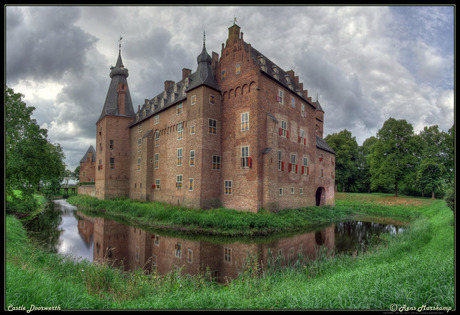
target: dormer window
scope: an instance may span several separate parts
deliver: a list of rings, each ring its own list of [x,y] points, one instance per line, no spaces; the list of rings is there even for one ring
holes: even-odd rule
[[[264,57],[259,57],[259,61],[262,72],[263,71],[267,72],[266,62]]]
[[[189,82],[190,84],[188,76],[186,79],[185,77],[185,88],[188,88],[189,86]]]

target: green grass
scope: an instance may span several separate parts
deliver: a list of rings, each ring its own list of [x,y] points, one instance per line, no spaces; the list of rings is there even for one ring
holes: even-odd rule
[[[414,307],[454,307],[454,237],[453,214],[442,200],[430,201],[406,198],[390,201],[387,196],[352,194],[338,194],[336,202],[336,209],[356,206],[360,213],[379,215],[383,211],[386,218],[393,214],[411,221],[404,233],[388,236],[387,244],[356,257],[348,256],[327,257],[323,255],[316,261],[308,261],[294,268],[271,267],[262,273],[254,260],[248,260],[247,268],[241,277],[226,285],[219,285],[209,281],[207,276],[182,277],[172,272],[165,276],[143,275],[140,271],[123,272],[105,265],[97,265],[89,263],[76,263],[54,254],[45,253],[29,241],[19,221],[11,216],[6,216],[6,306],[59,306],[63,309],[380,309],[389,310],[391,305]]]
[[[223,208],[206,210],[185,208],[156,202],[144,202],[128,199],[102,200],[92,197],[79,195],[70,197],[67,201],[81,209],[91,210],[95,215],[101,215],[101,211],[107,216],[147,228],[154,228],[158,230],[173,230],[178,232],[219,236],[252,236],[270,235],[274,233],[298,231],[311,227],[329,224],[336,221],[351,217],[353,213],[352,209],[345,207],[313,207],[298,209],[283,210],[276,214],[263,211],[256,213],[246,212]]]

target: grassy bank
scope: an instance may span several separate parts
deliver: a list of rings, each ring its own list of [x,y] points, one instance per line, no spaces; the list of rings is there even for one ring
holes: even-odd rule
[[[101,215],[101,211],[105,216],[121,220],[127,223],[154,229],[205,235],[224,236],[257,236],[270,235],[274,233],[298,231],[311,227],[316,227],[349,218],[355,214],[350,206],[338,207],[315,207],[285,210],[275,214],[263,210],[258,213],[245,212],[222,208],[209,210],[191,209],[155,202],[144,202],[128,199],[102,200],[92,197],[79,195],[71,197],[66,201],[84,210],[89,210],[97,215]]]
[[[135,309],[387,309],[392,305],[412,307],[454,307],[454,232],[452,211],[446,207],[444,202],[427,200],[417,204],[417,199],[403,198],[391,201],[386,196],[341,194],[337,199],[337,208],[351,209],[355,206],[359,215],[377,215],[383,211],[382,217],[387,218],[396,215],[413,220],[405,232],[389,238],[388,245],[356,257],[346,256],[324,257],[314,262],[309,262],[296,268],[273,268],[259,273],[259,266],[250,263],[242,277],[224,286],[209,282],[205,276],[181,277],[171,273],[165,276],[151,275],[146,276],[138,272],[123,273],[104,265],[95,265],[86,262],[74,263],[60,256],[43,252],[27,240],[26,234],[19,221],[10,215],[6,219],[6,308],[22,306],[28,309],[31,305],[47,307],[58,306],[62,309],[92,309],[96,308]]]

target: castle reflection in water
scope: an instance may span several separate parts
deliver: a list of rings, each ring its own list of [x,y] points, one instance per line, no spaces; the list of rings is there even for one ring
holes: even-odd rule
[[[100,262],[105,261],[117,267],[122,267],[125,271],[134,270],[141,268],[146,272],[156,271],[160,275],[165,274],[173,270],[181,270],[182,273],[191,275],[202,274],[206,271],[210,271],[213,278],[220,282],[230,281],[238,276],[246,262],[248,255],[257,255],[261,266],[267,266],[270,259],[278,258],[281,265],[294,262],[300,257],[314,259],[318,252],[318,247],[323,246],[329,253],[335,248],[334,225],[328,227],[322,230],[278,239],[271,242],[257,243],[241,243],[237,241],[231,243],[223,244],[200,240],[193,240],[156,234],[132,226],[128,226],[106,218],[93,218],[77,212],[79,233],[87,243],[93,241],[93,262]]]

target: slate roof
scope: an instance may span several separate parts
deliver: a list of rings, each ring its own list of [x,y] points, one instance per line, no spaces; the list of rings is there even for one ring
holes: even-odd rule
[[[92,158],[91,162],[95,162],[96,160],[96,152],[92,145],[88,148],[88,149],[83,157],[80,161],[80,163],[83,163],[87,161],[89,153],[92,153]]]
[[[333,154],[335,154],[335,153],[332,148],[328,145],[324,139],[318,136],[316,136],[316,147],[325,151],[329,152]]]
[[[204,43],[203,46],[203,50],[197,58],[197,64],[198,62],[197,70],[186,78],[173,84],[168,88],[150,100],[146,99],[144,105],[140,106],[133,122],[130,126],[132,126],[164,110],[165,109],[177,104],[186,99],[186,93],[197,87],[204,85],[214,89],[220,93],[221,91],[214,77],[211,65],[212,59],[207,52]],[[185,85],[188,81],[188,87]]]
[[[98,120],[101,120],[104,116],[109,115],[131,117],[135,118],[135,115],[131,98],[127,82],[128,73],[128,69],[124,67],[121,56],[121,53],[119,53],[116,65],[111,68],[110,76],[112,80],[111,80],[102,112]],[[125,114],[121,115],[118,111],[118,94],[117,90],[120,83],[126,85],[127,89],[125,100]]]
[[[285,71],[278,66],[272,61],[261,53],[256,49],[251,46],[249,49],[249,44],[243,42],[245,51],[249,51],[250,50],[252,59],[255,64],[259,65],[261,72],[281,84],[285,88],[290,90],[299,97],[306,103],[316,109],[316,105],[305,98],[300,87],[292,77]],[[261,63],[261,57],[264,57],[265,65]],[[274,72],[277,68],[278,73]]]

